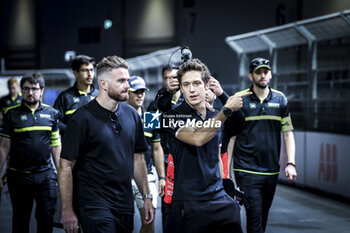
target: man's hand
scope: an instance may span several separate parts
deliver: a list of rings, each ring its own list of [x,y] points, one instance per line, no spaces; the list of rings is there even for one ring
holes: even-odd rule
[[[165,193],[165,181],[164,179],[160,179],[158,183],[158,193],[160,197],[163,197]]]
[[[180,88],[180,84],[178,79],[176,78],[170,77],[172,78],[168,78],[167,81],[167,91],[170,93],[176,93]]]
[[[252,92],[246,92],[239,94],[231,96],[230,96],[225,105],[225,107],[226,107],[232,110],[233,112],[238,110],[243,106],[243,102],[242,97],[247,96],[252,94]]]
[[[154,208],[152,204],[152,199],[147,198],[145,199],[144,200],[145,217],[144,222],[146,224],[150,224],[154,219]],[[154,198],[156,198],[155,196]]]
[[[285,174],[288,180],[288,181],[292,182],[295,181],[295,180],[297,176],[296,169],[295,167],[291,165],[287,165],[285,169]]]
[[[68,233],[78,233],[78,228],[79,228],[78,224],[78,220],[73,210],[62,210],[62,221],[64,230]]]
[[[221,96],[223,94],[223,90],[218,80],[217,80],[213,77],[211,75],[211,77],[208,82],[209,89],[217,96]]]

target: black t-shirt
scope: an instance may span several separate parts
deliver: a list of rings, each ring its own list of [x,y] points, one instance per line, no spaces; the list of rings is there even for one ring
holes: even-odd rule
[[[194,120],[203,122],[197,111],[190,106],[185,100],[179,107],[166,113],[163,117],[163,130],[166,134],[170,152],[174,156],[175,172],[175,183],[174,187],[173,200],[214,200],[226,195],[223,188],[219,165],[219,149],[221,138],[221,130],[207,143],[199,147],[194,146],[183,142],[176,138],[176,132],[180,129],[179,124],[170,128],[165,128],[165,123],[168,127],[168,120],[174,118],[175,118],[175,122],[181,121]],[[207,109],[206,120],[215,116],[217,112]]]
[[[120,102],[117,111],[113,113],[99,105],[97,101],[93,100],[76,111],[69,120],[63,143],[63,147],[61,157],[70,160],[77,160],[73,170],[74,176],[74,199],[79,206],[89,205],[98,206],[104,206],[115,209],[119,212],[126,213],[133,213],[134,209],[131,182],[133,174],[133,165],[134,153],[141,153],[147,150],[147,146],[145,140],[141,120],[136,111],[126,103]],[[118,120],[120,127],[116,127],[111,118],[111,114],[115,114]],[[119,135],[116,131],[120,131]]]

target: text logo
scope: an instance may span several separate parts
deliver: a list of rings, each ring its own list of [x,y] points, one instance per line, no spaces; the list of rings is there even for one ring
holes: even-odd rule
[[[158,109],[156,112],[144,112],[143,120],[144,124],[144,128],[149,129],[160,129],[161,127],[161,118],[160,120],[161,112],[160,114]]]

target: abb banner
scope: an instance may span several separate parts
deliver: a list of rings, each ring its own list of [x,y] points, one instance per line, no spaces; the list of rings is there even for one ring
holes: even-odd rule
[[[327,192],[341,195],[346,197],[350,197],[350,177],[349,173],[350,157],[350,136],[326,133],[306,132],[306,139],[305,143],[306,147],[305,160],[305,182],[307,186],[313,187]]]
[[[297,175],[296,183],[335,194],[350,198],[350,171],[349,167],[350,163],[350,136],[346,135],[333,134],[329,133],[305,132],[296,131],[294,133],[296,144],[296,161]],[[282,147],[280,158],[281,170],[279,178],[286,181],[284,171],[287,160],[284,148]]]

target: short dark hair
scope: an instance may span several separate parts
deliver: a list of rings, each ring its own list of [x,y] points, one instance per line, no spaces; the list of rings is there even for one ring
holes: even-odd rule
[[[201,77],[204,83],[207,84],[211,76],[211,74],[207,66],[202,62],[198,59],[196,58],[186,62],[181,65],[177,73],[177,77],[181,85],[181,80],[183,75],[187,72],[192,71],[197,71],[201,72]]]
[[[97,64],[97,76],[99,77],[102,73],[106,72],[110,72],[113,69],[119,68],[123,68],[128,69],[128,64],[123,58],[113,55],[115,56],[111,56],[105,57]]]
[[[162,75],[163,79],[165,79],[164,74],[165,70],[166,71],[178,70],[178,68],[169,66],[170,65],[167,65],[163,67],[162,70]]]
[[[94,67],[95,63],[95,59],[86,55],[79,55],[75,57],[72,62],[71,66],[73,71],[79,71],[80,67],[85,64],[86,65],[90,64],[91,63]]]
[[[44,78],[40,75],[36,73],[29,73],[25,75],[21,78],[20,85],[22,89],[25,82],[29,82],[31,84],[35,84],[39,83],[39,85],[41,89],[45,88],[45,85]]]

